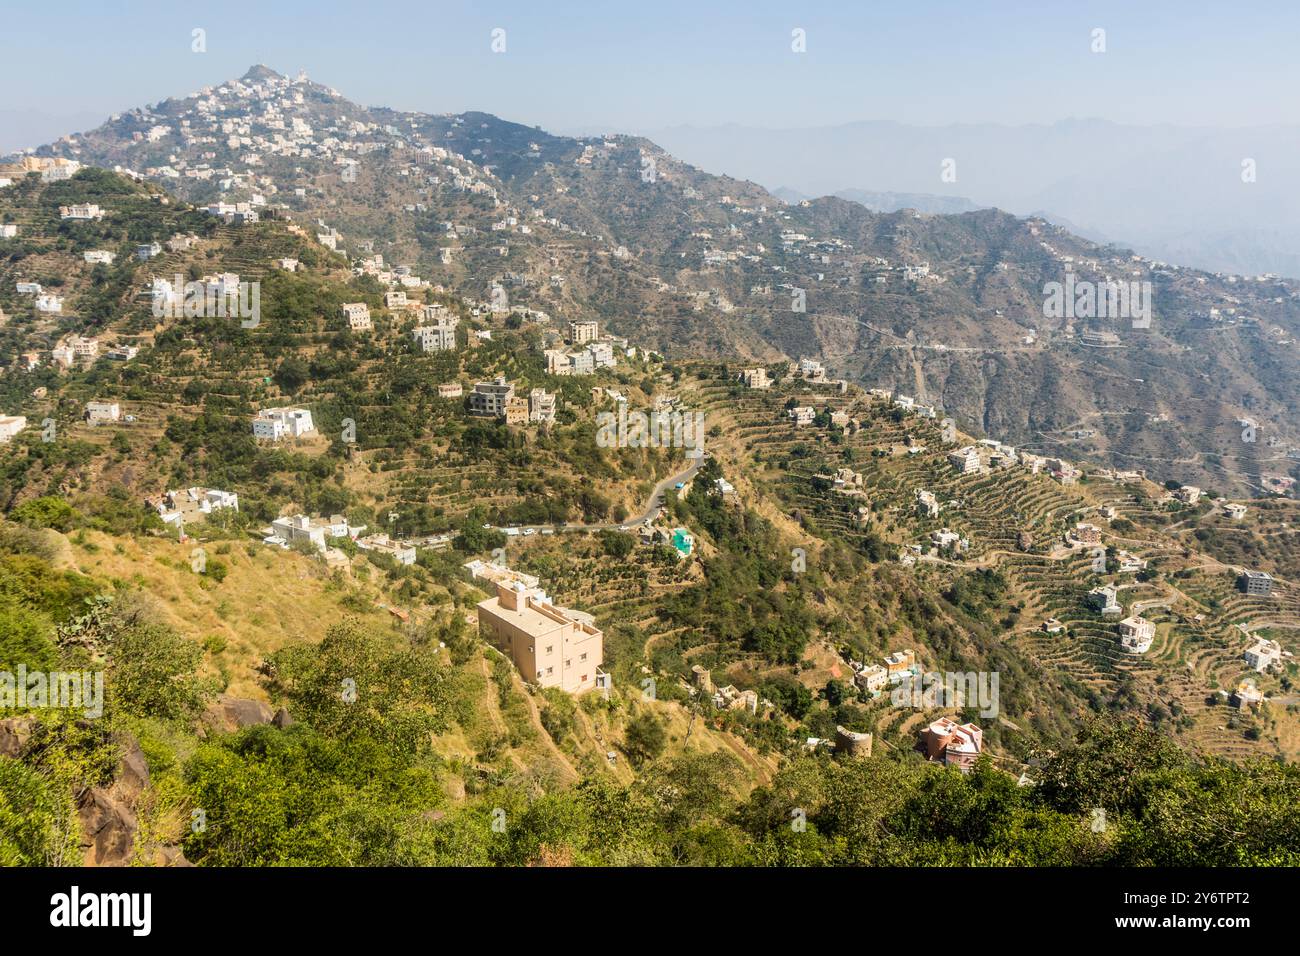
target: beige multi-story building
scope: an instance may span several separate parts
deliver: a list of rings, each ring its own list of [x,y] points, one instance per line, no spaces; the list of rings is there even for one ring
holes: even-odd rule
[[[598,323],[594,321],[571,321],[569,325],[571,344],[577,346],[596,341],[598,335]]]
[[[527,587],[522,583],[497,582],[497,595],[477,604],[480,635],[507,653],[526,681],[545,687],[557,687],[569,693],[578,693],[596,688],[598,670],[603,661],[603,633],[581,615],[554,605],[542,590]]]
[[[351,331],[368,331],[372,329],[372,320],[368,305],[364,303],[345,303],[342,307],[343,314]]]

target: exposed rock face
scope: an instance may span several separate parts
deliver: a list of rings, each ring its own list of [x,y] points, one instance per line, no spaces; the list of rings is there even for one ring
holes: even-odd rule
[[[285,708],[281,707],[276,713],[272,721],[277,728],[284,729],[296,723]]]
[[[36,720],[29,718],[11,718],[0,721],[0,756],[12,758],[17,758],[30,738],[36,726]]]
[[[268,704],[262,701],[230,697],[226,695],[219,695],[205,712],[201,720],[203,725],[217,732],[228,733],[251,726],[272,723],[275,715]]]
[[[91,787],[81,793],[77,801],[85,866],[121,866],[130,864],[134,852],[138,824],[136,809],[141,795],[148,786],[150,779],[147,763],[137,741],[132,737],[122,738],[124,749],[112,784],[107,787]]]

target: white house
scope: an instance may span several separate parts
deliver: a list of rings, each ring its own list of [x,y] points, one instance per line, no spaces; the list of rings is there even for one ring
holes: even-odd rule
[[[349,328],[353,331],[369,331],[372,327],[372,321],[368,305],[364,303],[347,303],[342,306],[343,313],[348,322]]]
[[[58,313],[62,312],[63,304],[63,300],[60,296],[50,293],[41,293],[36,298],[35,307],[38,311],[48,313]]]
[[[0,444],[7,444],[19,433],[25,429],[27,422],[25,416],[0,416]]]
[[[18,236],[19,228],[17,224],[0,224],[0,238],[15,238]]]
[[[97,204],[75,204],[68,206],[60,206],[60,213],[61,219],[68,220],[96,220],[104,218],[104,211]]]
[[[1155,634],[1155,624],[1135,615],[1121,620],[1118,625],[1121,645],[1126,652],[1134,654],[1142,654],[1149,650],[1153,642]]]
[[[279,518],[272,522],[273,538],[278,538],[283,541],[286,547],[298,541],[307,541],[319,551],[324,552],[331,529],[329,524],[314,520],[305,515],[300,514],[290,517]]]
[[[1282,657],[1282,649],[1279,642],[1266,639],[1259,639],[1258,643],[1244,652],[1243,659],[1253,669],[1259,672],[1265,672],[1274,667],[1280,665]]]
[[[120,405],[115,402],[90,401],[86,403],[85,414],[86,420],[92,424],[109,421],[114,422],[119,421],[121,416]]]
[[[815,410],[809,406],[800,406],[789,409],[788,416],[793,424],[800,427],[808,425],[812,423],[815,417]]]
[[[258,412],[252,423],[254,437],[277,441],[287,436],[297,438],[315,431],[310,411],[300,408],[279,407],[264,409]]]
[[[115,253],[104,250],[90,250],[83,253],[84,261],[89,264],[104,264],[109,265],[113,263],[115,259]]]

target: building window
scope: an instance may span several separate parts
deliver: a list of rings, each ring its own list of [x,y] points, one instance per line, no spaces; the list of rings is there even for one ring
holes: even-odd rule
[[[546,654],[551,654],[553,651],[553,645],[549,646],[547,646],[546,650]]]
[[[553,675],[553,667],[548,667],[546,670],[546,674],[549,676]]]
[[[588,656],[587,653],[582,653],[580,656],[580,661],[586,661]]]

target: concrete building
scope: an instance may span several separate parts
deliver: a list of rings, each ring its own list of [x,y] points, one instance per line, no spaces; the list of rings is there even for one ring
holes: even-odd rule
[[[1238,577],[1238,587],[1246,594],[1258,596],[1267,596],[1272,593],[1273,579],[1267,572],[1250,570],[1246,570]]]
[[[372,329],[372,320],[368,305],[364,303],[347,303],[342,306],[343,314],[351,331],[368,331]]]
[[[1121,645],[1125,652],[1133,654],[1142,654],[1149,650],[1153,642],[1155,634],[1155,624],[1139,616],[1133,615],[1120,621],[1118,627]]]
[[[936,518],[940,513],[941,508],[933,493],[926,490],[917,490],[915,494],[916,500],[915,506],[918,516],[926,518]]]
[[[969,474],[981,472],[982,465],[978,451],[975,446],[967,446],[947,453],[947,460],[960,474]]]
[[[747,387],[753,389],[760,389],[767,388],[771,384],[767,373],[767,369],[763,367],[744,369],[739,374],[738,378]]]
[[[569,333],[571,345],[578,346],[593,342],[598,338],[598,321],[570,321],[569,326]]]
[[[91,401],[86,404],[85,413],[86,420],[93,425],[102,422],[115,422],[120,420],[121,414],[119,403],[114,402]]]
[[[273,533],[271,537],[280,539],[285,547],[300,541],[308,542],[320,552],[324,552],[331,533],[331,526],[327,523],[316,520],[302,514],[276,519],[271,525]]]
[[[950,718],[942,717],[930,724],[922,733],[922,745],[927,759],[956,767],[964,773],[970,772],[982,750],[982,729],[971,722],[960,726]]]
[[[415,563],[417,556],[415,548],[390,539],[386,533],[375,533],[365,537],[355,538],[358,549],[389,555],[402,565],[409,566]]]
[[[864,667],[855,674],[854,683],[862,690],[873,694],[883,690],[889,683],[889,673],[886,668],[878,664],[872,664]]]
[[[6,444],[12,441],[14,437],[26,428],[27,422],[25,416],[0,416],[0,444]]]
[[[315,431],[311,412],[302,408],[278,407],[264,409],[258,412],[252,423],[254,437],[277,441],[286,437],[297,438]]]
[[[800,427],[809,425],[814,421],[815,415],[815,410],[809,406],[800,406],[789,409],[788,414],[789,419],[796,427]]]
[[[1259,639],[1257,643],[1243,653],[1243,659],[1253,669],[1261,673],[1275,667],[1280,666],[1283,652],[1279,642],[1266,639]]]
[[[514,398],[515,386],[506,380],[504,376],[499,376],[492,382],[481,382],[476,384],[470,395],[470,410],[472,414],[491,417],[504,416],[509,402]]]
[[[1122,613],[1122,607],[1118,601],[1118,591],[1115,587],[1107,585],[1095,588],[1090,591],[1086,598],[1087,605],[1105,616],[1117,615]]]
[[[533,388],[529,393],[528,404],[529,408],[528,415],[529,421],[540,424],[550,424],[555,421],[556,407],[556,395],[548,392],[541,388]]]
[[[431,352],[452,351],[456,349],[456,331],[459,320],[453,316],[446,315],[439,318],[434,324],[420,326],[412,330],[413,338],[422,352]]]
[[[603,633],[581,615],[555,606],[542,590],[526,588],[522,583],[497,583],[497,595],[477,604],[480,635],[507,653],[526,681],[545,687],[557,687],[569,693],[578,693],[596,688],[597,670],[603,662]]]

